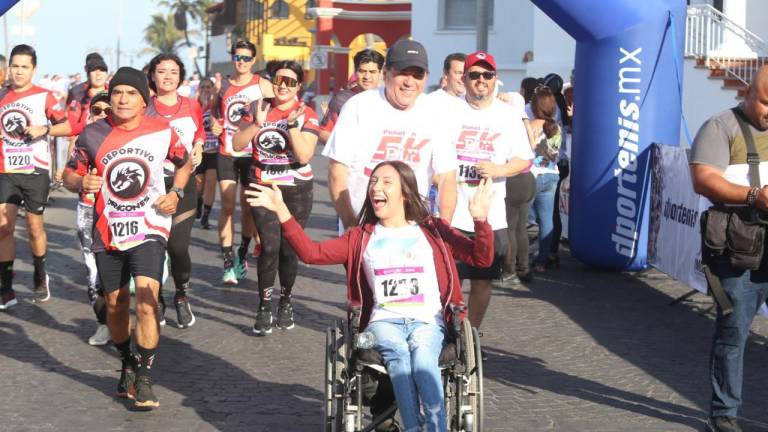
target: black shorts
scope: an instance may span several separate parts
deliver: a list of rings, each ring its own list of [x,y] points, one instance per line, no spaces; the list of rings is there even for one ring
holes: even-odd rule
[[[207,170],[217,170],[217,159],[218,153],[203,153],[202,159],[201,163],[197,167],[195,171],[195,175],[204,175]]]
[[[4,173],[0,175],[0,204],[13,204],[17,206],[21,205],[22,201],[27,212],[38,215],[42,215],[47,204],[50,187],[50,177],[48,173],[30,174]]]
[[[243,157],[235,157],[218,154],[216,164],[218,181],[224,181],[228,180],[238,182],[242,185],[247,186],[253,159],[251,156]]]
[[[176,211],[172,217],[175,217],[184,213],[190,210],[196,209],[197,203],[197,192],[194,178],[190,178],[184,189],[184,198],[178,202]],[[166,191],[170,191],[173,186],[173,177],[166,176],[164,179]]]
[[[101,251],[95,253],[95,260],[102,288],[105,293],[113,292],[127,285],[132,276],[142,276],[151,278],[159,282],[162,280],[163,270],[165,263],[165,246],[158,241],[151,240],[125,251]]]
[[[508,243],[507,228],[493,231],[494,247],[494,257],[493,262],[489,268],[483,268],[470,266],[457,260],[457,267],[460,279],[481,280],[497,280],[501,278],[502,268]],[[474,233],[462,231],[467,237],[474,238]]]

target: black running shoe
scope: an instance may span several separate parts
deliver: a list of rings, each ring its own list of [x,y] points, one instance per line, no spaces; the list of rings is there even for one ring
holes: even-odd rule
[[[166,325],[165,314],[166,308],[166,304],[164,299],[161,294],[158,298],[157,310],[156,312],[158,324],[161,326],[165,326]]]
[[[281,303],[278,308],[277,317],[277,326],[282,329],[286,330],[291,329],[295,326],[293,309],[291,302]]]
[[[39,303],[47,302],[50,298],[49,276],[46,273],[45,278],[43,283],[35,287],[34,292],[34,302]]]
[[[210,226],[209,218],[207,215],[203,215],[200,220],[201,228],[206,230],[211,229],[211,224]]]
[[[196,319],[192,311],[187,296],[182,296],[175,298],[174,303],[177,315],[177,324],[178,328],[182,329],[190,327],[195,324]]]
[[[135,393],[135,387],[136,377],[134,369],[130,366],[123,367],[117,389],[117,396],[123,398],[134,399]]]
[[[12,290],[5,291],[0,294],[0,310],[6,310],[12,307],[17,305],[18,302],[15,295],[15,291],[11,289]]]
[[[152,389],[152,384],[150,376],[144,375],[136,377],[134,407],[140,410],[151,410],[159,407],[159,402]]]
[[[255,323],[252,330],[254,334],[260,335],[264,335],[272,333],[273,318],[271,310],[269,307],[260,307],[260,308],[257,314]]]
[[[739,425],[735,417],[719,416],[709,418],[706,424],[706,430],[710,432],[743,432]]]

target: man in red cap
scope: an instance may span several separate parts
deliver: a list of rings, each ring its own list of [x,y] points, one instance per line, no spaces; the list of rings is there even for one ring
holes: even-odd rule
[[[456,210],[451,221],[452,225],[472,236],[474,227],[473,220],[468,210],[468,203],[480,181],[485,178],[493,178],[494,195],[487,219],[494,231],[494,262],[490,268],[476,268],[462,264],[458,266],[460,278],[471,280],[468,317],[473,326],[479,328],[489,304],[491,292],[491,281],[499,279],[507,244],[507,225],[505,199],[506,195],[506,178],[527,171],[532,163],[533,155],[522,120],[521,112],[493,96],[497,80],[495,58],[482,50],[467,56],[464,66],[463,82],[466,89],[465,97],[462,103],[446,104],[441,112],[441,125],[446,128],[447,136],[456,152],[456,176],[458,187]]]

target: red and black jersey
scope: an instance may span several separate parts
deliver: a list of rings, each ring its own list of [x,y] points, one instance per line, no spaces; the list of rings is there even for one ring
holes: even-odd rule
[[[80,134],[86,125],[92,97],[90,93],[91,88],[87,82],[76,85],[70,90],[66,101],[67,107],[67,117],[71,126],[71,131],[70,136],[76,136]],[[107,92],[106,88],[102,91]]]
[[[273,105],[268,112],[266,120],[251,142],[253,161],[250,178],[260,184],[294,185],[298,182],[305,182],[314,178],[310,164],[300,164],[294,154],[287,120],[291,112],[299,108],[300,102],[296,101],[284,111]],[[303,115],[297,119],[301,131],[317,135],[319,129],[317,113],[309,107],[305,106]],[[254,113],[259,102],[253,102],[243,117],[243,121],[252,122]]]
[[[165,120],[174,130],[178,134],[188,153],[191,153],[194,141],[205,141],[205,132],[203,126],[202,111],[198,101],[187,97],[177,96],[177,101],[173,106],[166,105],[161,102],[154,96],[145,112],[146,117],[159,118]],[[166,161],[164,168],[166,176],[173,176],[175,169],[174,164],[170,161]]]
[[[110,117],[89,124],[78,138],[74,151],[69,160],[66,169],[83,176],[94,168],[104,180],[101,190],[95,195],[94,216],[93,251],[128,250],[148,241],[159,241],[165,245],[168,238],[171,226],[171,216],[160,213],[153,205],[158,198],[166,193],[162,167],[166,158],[179,168],[185,164],[189,155],[178,134],[162,119],[144,117],[137,128],[126,130],[114,126]]]
[[[18,92],[9,87],[0,89],[0,119],[2,131],[2,144],[0,148],[0,173],[20,173],[24,174],[47,173],[50,168],[50,148],[45,135],[31,141],[26,137],[24,131],[28,126],[45,126],[49,121],[54,125],[67,121],[65,113],[57,107],[57,102],[52,93],[38,86],[34,85],[24,91]]]
[[[220,148],[219,152],[227,156],[240,157],[249,156],[253,150],[250,146],[240,151],[234,151],[232,145],[232,140],[235,133],[238,129],[241,119],[250,104],[261,99],[263,95],[259,84],[260,80],[260,75],[254,75],[249,83],[242,86],[237,86],[233,84],[228,80],[223,80],[221,88],[217,97],[217,102],[214,107],[214,115],[216,118],[223,119],[223,131],[220,137]]]
[[[329,102],[327,110],[324,116],[320,122],[320,130],[322,130],[330,133],[333,129],[338,119],[338,117],[344,104],[353,96],[363,91],[362,87],[356,85],[348,89],[343,89],[335,93],[334,94]]]

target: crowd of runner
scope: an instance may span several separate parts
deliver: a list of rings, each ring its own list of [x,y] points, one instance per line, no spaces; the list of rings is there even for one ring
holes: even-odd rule
[[[566,144],[573,108],[559,75],[524,80],[520,92],[501,93],[494,56],[488,52],[452,53],[445,58],[440,88],[429,94],[424,91],[429,71],[426,49],[419,42],[402,40],[383,54],[369,48],[354,55],[354,73],[349,84],[334,94],[322,116],[301,99],[306,80],[301,64],[288,60],[271,61],[255,74],[256,47],[248,41],[237,41],[231,49],[233,73],[225,78],[196,78],[190,90],[183,62],[172,53],[155,56],[143,71],[124,66],[111,75],[103,58],[95,52],[85,58],[86,82],[71,86],[63,97],[32,83],[37,61],[34,48],[18,44],[2,64],[0,82],[9,82],[0,92],[1,145],[0,152],[0,310],[18,305],[13,287],[14,233],[19,206],[24,209],[34,267],[34,302],[47,302],[55,285],[46,272],[46,239],[43,217],[51,187],[59,183],[77,195],[77,234],[87,272],[87,296],[98,322],[91,345],[115,344],[123,364],[117,394],[134,399],[137,408],[150,409],[160,406],[152,388],[151,372],[165,315],[164,284],[171,278],[177,327],[184,329],[196,324],[190,287],[193,269],[189,248],[195,222],[209,230],[216,192],[221,196],[217,221],[222,257],[222,284],[248,284],[249,256],[258,256],[255,270],[259,301],[252,332],[260,336],[296,325],[291,299],[299,261],[346,263],[351,286],[356,286],[372,332],[383,341],[396,333],[407,340],[423,330],[401,329],[404,318],[429,327],[434,337],[422,361],[412,364],[435,373],[435,344],[443,344],[446,303],[463,304],[463,293],[452,284],[469,278],[468,320],[479,329],[490,301],[492,281],[519,279],[526,282],[557,264],[558,226],[557,191],[568,171]],[[310,240],[296,240],[312,213],[314,189],[312,160],[320,143],[329,165],[328,189],[339,219],[339,242],[312,249]],[[432,430],[446,430],[441,392],[416,380],[413,386],[393,385],[406,431],[425,423]],[[379,345],[391,374],[419,375],[395,361],[405,355],[396,348]],[[529,265],[527,229],[531,223],[539,224],[539,253]],[[131,293],[136,298],[136,324],[133,339],[129,309]],[[422,417],[413,401],[421,401],[428,418]],[[234,250],[237,215],[241,240]],[[429,258],[449,250],[445,261]]]

